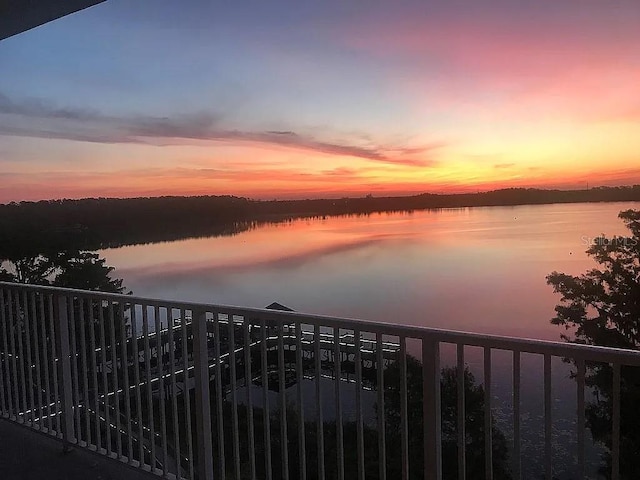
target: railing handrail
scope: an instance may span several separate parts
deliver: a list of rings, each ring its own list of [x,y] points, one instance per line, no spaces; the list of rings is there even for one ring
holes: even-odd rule
[[[168,308],[180,308],[199,312],[204,311],[243,316],[254,314],[261,319],[282,324],[289,322],[349,329],[357,329],[363,332],[376,333],[402,337],[421,338],[431,338],[440,342],[490,348],[500,350],[518,351],[522,353],[547,354],[552,356],[578,358],[589,361],[616,362],[632,366],[640,366],[640,350],[636,350],[611,347],[489,334],[485,334],[421,326],[396,324],[396,323],[284,311],[220,304],[170,300],[96,291],[0,281],[0,287],[15,288],[94,298]]]

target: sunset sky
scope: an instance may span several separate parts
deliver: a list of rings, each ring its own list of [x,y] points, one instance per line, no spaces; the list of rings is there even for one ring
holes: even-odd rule
[[[23,200],[109,196],[231,194],[259,198],[293,198],[473,191],[515,186],[569,188],[640,183],[640,1],[630,0],[336,1],[244,1],[232,2],[148,0],[112,0],[0,42],[0,203]]]

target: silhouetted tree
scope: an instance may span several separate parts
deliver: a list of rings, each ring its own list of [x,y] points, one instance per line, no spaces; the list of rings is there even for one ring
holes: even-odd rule
[[[561,303],[555,307],[556,316],[550,321],[567,329],[562,338],[570,342],[585,344],[636,349],[640,346],[640,211],[628,210],[619,213],[619,217],[630,231],[630,235],[607,237],[603,234],[593,239],[586,253],[598,263],[601,268],[594,268],[581,275],[575,276],[553,271],[546,280],[561,297]],[[640,404],[640,373],[637,368],[621,367],[621,477],[632,479],[640,478],[640,464],[637,460],[640,453],[640,416],[638,408]],[[595,400],[586,406],[586,420],[594,439],[607,447],[611,448],[612,378],[610,365],[588,363],[586,383],[595,390]],[[608,452],[605,456],[607,466],[602,473],[609,476],[611,460]]]
[[[0,271],[6,281],[21,283],[36,284],[49,284],[49,278],[53,273],[55,266],[51,258],[40,254],[16,258],[4,258],[2,263],[9,264],[12,268],[8,269],[3,267]]]
[[[465,383],[466,451],[466,470],[468,478],[483,479],[485,474],[484,465],[485,444],[484,439],[484,406],[485,396],[483,386],[476,384],[473,374],[466,368],[464,374]],[[409,430],[408,452],[410,461],[409,479],[422,479],[424,462],[423,447],[423,426],[422,409],[423,401],[422,378],[422,365],[415,357],[407,356],[407,410]],[[441,388],[443,479],[458,479],[457,449],[457,367],[442,368]],[[402,478],[401,452],[400,421],[401,390],[400,385],[400,364],[394,363],[385,370],[385,420],[388,439],[389,453],[388,465],[390,478]],[[505,437],[492,418],[492,447],[494,480],[507,480],[512,478],[509,467],[507,442]]]
[[[5,263],[9,268],[4,267],[0,268],[0,277],[5,281],[42,285],[49,285],[68,288],[72,288],[113,293],[125,293],[122,279],[110,277],[115,268],[106,265],[106,260],[96,253],[83,251],[63,251],[52,255],[38,254],[33,256],[16,259],[6,259],[0,264]]]
[[[59,270],[58,274],[52,282],[55,286],[88,290],[92,290],[111,293],[125,293],[125,289],[123,286],[123,280],[118,278],[112,278],[111,275],[116,268],[105,265],[106,260],[95,253],[87,252],[80,252],[72,253],[65,252],[58,255],[53,262]]]
[[[0,281],[9,282],[15,281],[14,280],[14,276],[4,268],[0,266]]]
[[[25,283],[104,292],[109,293],[126,293],[122,279],[111,277],[115,267],[106,266],[106,260],[96,253],[81,251],[62,251],[51,255],[40,254],[30,257],[3,261],[10,267],[0,269],[0,279],[11,282]],[[103,316],[106,320],[106,334],[108,339],[110,331],[109,313],[107,307],[100,306],[94,301],[90,311],[81,310],[78,297],[73,302],[73,311],[76,327],[80,328],[79,322],[82,313],[87,320],[85,324],[85,341],[88,343],[93,330],[96,341],[100,342],[99,315],[99,308],[103,308]],[[122,318],[121,312],[117,308],[114,312],[114,331],[117,341],[121,341],[120,330],[126,327],[127,318]],[[77,335],[77,342],[81,341]],[[87,307],[86,303],[83,308]]]

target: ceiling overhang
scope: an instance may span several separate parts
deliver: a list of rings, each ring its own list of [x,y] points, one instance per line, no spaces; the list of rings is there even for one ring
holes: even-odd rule
[[[0,0],[0,40],[10,37],[67,15],[103,2],[106,0]]]

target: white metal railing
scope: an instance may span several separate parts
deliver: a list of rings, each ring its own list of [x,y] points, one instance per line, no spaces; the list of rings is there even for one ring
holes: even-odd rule
[[[640,367],[640,352],[610,348],[467,333],[277,311],[148,299],[123,295],[7,283],[0,283],[0,412],[3,417],[61,439],[66,446],[84,447],[164,477],[209,480],[215,478],[350,478],[351,473],[363,480],[367,474],[381,479],[394,478],[396,468],[401,478],[442,479],[441,345],[454,344],[457,382],[455,431],[458,479],[481,478],[466,470],[468,420],[465,413],[465,346],[483,349],[484,403],[484,478],[493,478],[492,439],[492,353],[497,350],[512,352],[513,445],[511,470],[515,479],[521,479],[521,354],[533,354],[543,356],[544,447],[541,453],[547,480],[553,478],[551,369],[553,357],[569,359],[576,364],[578,471],[581,479],[585,474],[585,374],[587,361],[612,364],[611,479],[620,478],[620,428],[621,366]],[[410,382],[415,381],[408,368],[410,354],[421,363],[422,425],[409,424]],[[399,411],[397,418],[387,414],[392,378],[387,375],[393,365],[398,374]],[[375,421],[365,420],[364,395],[372,396],[376,404]],[[354,421],[347,418],[346,397],[350,397]],[[322,399],[333,396],[331,412]],[[419,443],[421,455],[411,454]],[[373,465],[370,452],[378,452]]]

